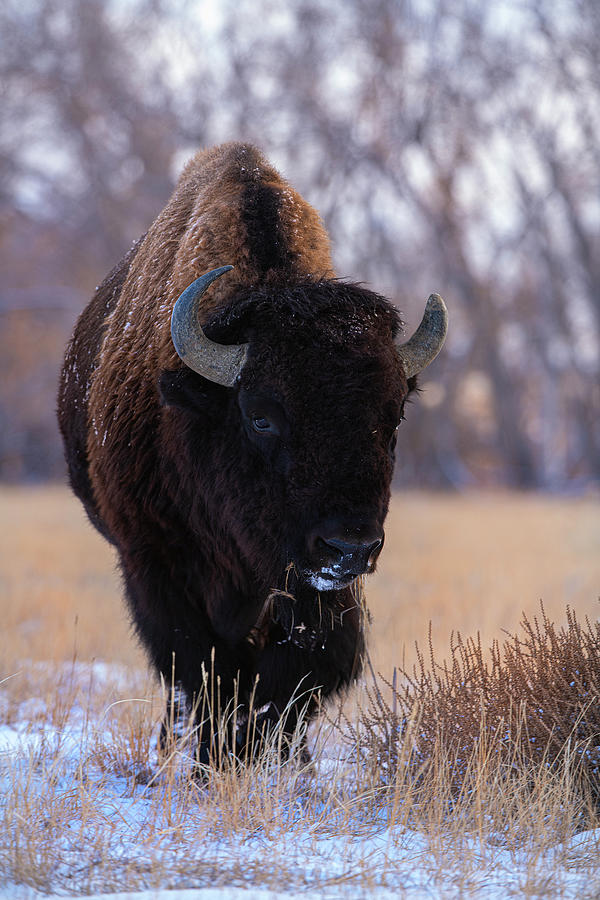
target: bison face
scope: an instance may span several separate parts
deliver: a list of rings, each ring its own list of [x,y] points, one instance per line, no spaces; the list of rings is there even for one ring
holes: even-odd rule
[[[400,323],[394,308],[383,298],[358,286],[332,281],[266,285],[261,288],[232,290],[230,303],[201,326],[202,311],[198,300],[214,280],[232,268],[224,266],[201,277],[182,293],[173,311],[172,332],[175,349],[188,368],[176,373],[165,373],[160,385],[165,404],[184,407],[189,417],[181,426],[185,472],[193,471],[197,459],[197,475],[188,501],[193,514],[210,526],[217,544],[226,537],[230,546],[213,551],[231,561],[233,549],[256,585],[285,588],[290,571],[318,591],[339,590],[360,575],[373,571],[384,540],[383,526],[389,502],[396,436],[407,395],[415,385],[415,375],[438,354],[446,333],[446,309],[439,295],[430,296],[421,325],[405,345],[396,343]]]
[[[397,429],[409,389],[394,342],[400,324],[396,312],[385,299],[353,285],[327,282],[238,294],[231,306],[204,326],[210,341],[245,347],[244,364],[231,387],[219,386],[189,371],[177,380],[187,385],[185,406],[194,407],[195,416],[186,431],[189,451],[198,457],[197,501],[218,530],[233,536],[250,569],[267,577],[270,587],[283,586],[291,567],[300,579],[320,591],[342,589],[358,576],[373,571],[384,540],[383,525],[389,501]],[[169,390],[163,381],[163,396],[169,404]]]
[[[262,347],[258,335],[251,343],[252,350],[236,392],[241,444],[254,473],[253,480],[264,485],[270,493],[270,510],[277,497],[278,511],[269,540],[279,541],[286,565],[293,564],[297,574],[319,591],[344,588],[360,575],[373,571],[384,540],[383,526],[389,500],[396,434],[407,389],[398,366],[389,332],[387,350],[381,334],[371,332],[371,347],[352,347],[352,341],[334,342],[315,332],[302,341],[301,328],[290,328],[275,352],[271,344]]]

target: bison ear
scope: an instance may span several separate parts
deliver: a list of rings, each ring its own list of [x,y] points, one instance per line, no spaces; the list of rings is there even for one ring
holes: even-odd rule
[[[175,407],[194,412],[200,412],[205,410],[211,397],[220,389],[217,385],[201,377],[190,369],[186,367],[175,371],[165,370],[160,374],[158,387],[162,406]]]

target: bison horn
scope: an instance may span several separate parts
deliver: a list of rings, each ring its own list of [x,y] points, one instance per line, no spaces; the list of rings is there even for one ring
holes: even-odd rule
[[[419,373],[435,359],[442,347],[446,336],[448,321],[447,307],[439,294],[432,294],[428,299],[421,322],[414,334],[404,344],[396,344],[403,367],[405,375],[407,379]]]
[[[212,270],[198,278],[188,286],[178,298],[173,309],[171,321],[171,335],[176,352],[187,366],[204,377],[223,386],[233,387],[246,361],[248,344],[234,345],[225,345],[214,342],[207,338],[198,321],[198,309],[199,301],[213,281],[234,267],[229,265]]]

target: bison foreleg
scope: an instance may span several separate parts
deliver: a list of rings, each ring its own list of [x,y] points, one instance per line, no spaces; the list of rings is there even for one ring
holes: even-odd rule
[[[197,754],[201,762],[207,762],[223,752],[226,746],[235,743],[232,733],[235,710],[251,693],[254,682],[253,650],[246,641],[232,643],[217,634],[203,606],[201,596],[187,597],[185,587],[172,578],[155,562],[146,560],[146,565],[135,567],[144,577],[129,575],[124,565],[127,596],[134,625],[154,667],[168,689],[167,707],[161,729],[160,746],[163,751],[189,735],[198,745]]]

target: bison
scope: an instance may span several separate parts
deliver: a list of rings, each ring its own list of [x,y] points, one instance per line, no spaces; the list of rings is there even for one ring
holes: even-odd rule
[[[233,143],[200,152],[188,163],[165,209],[100,286],[79,318],[67,349],[60,382],[58,413],[71,485],[95,527],[118,551],[131,619],[156,671],[173,687],[179,718],[189,715],[203,692],[239,704],[230,750],[242,742],[250,707],[259,730],[280,722],[285,736],[293,733],[301,707],[313,716],[319,700],[345,687],[360,673],[365,637],[359,577],[374,570],[383,543],[398,426],[417,375],[440,351],[446,332],[446,309],[439,295],[429,297],[421,324],[409,341],[401,343],[399,314],[387,300],[362,286],[335,278],[328,239],[318,215],[252,145]],[[210,716],[195,714],[198,758],[207,763],[212,754]],[[161,735],[168,736],[168,714]]]

